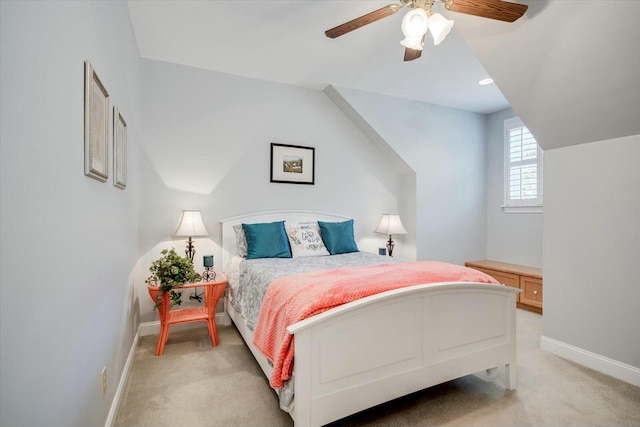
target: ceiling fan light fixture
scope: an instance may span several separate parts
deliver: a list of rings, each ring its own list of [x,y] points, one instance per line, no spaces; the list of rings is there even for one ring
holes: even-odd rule
[[[400,42],[400,43],[407,48],[417,50],[423,50],[423,42],[422,37],[418,38],[409,38],[407,37]]]
[[[400,42],[404,46],[411,49],[422,50],[423,48],[423,35],[428,31],[428,17],[426,11],[421,8],[415,8],[408,12],[403,18],[401,28],[406,38]]]
[[[420,57],[423,49],[426,32],[430,30],[435,45],[438,45],[447,37],[455,22],[431,11],[435,3],[443,3],[446,10],[506,22],[514,22],[523,16],[528,9],[527,5],[505,0],[396,0],[401,3],[391,4],[370,12],[325,31],[325,35],[332,39],[340,36],[394,14],[399,10],[406,7],[410,9],[403,18],[401,28],[405,38],[400,43],[405,47],[404,61],[412,61]]]
[[[437,13],[432,13],[428,19],[428,28],[432,35],[434,41],[434,45],[438,45],[444,40],[451,30],[454,24],[454,20],[449,20],[445,18],[441,15]]]

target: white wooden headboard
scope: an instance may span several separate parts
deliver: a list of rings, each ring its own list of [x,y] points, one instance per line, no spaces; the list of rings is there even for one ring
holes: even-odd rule
[[[311,221],[333,221],[337,222],[351,219],[351,217],[338,214],[314,211],[298,210],[283,210],[279,211],[269,211],[252,213],[233,217],[218,221],[222,224],[222,268],[224,272],[227,265],[231,258],[236,252],[236,245],[234,225],[245,223],[258,223],[280,221],[298,222]]]

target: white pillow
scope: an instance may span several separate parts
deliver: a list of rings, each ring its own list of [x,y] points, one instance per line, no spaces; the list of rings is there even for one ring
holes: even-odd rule
[[[326,256],[330,255],[322,240],[318,223],[314,222],[289,223],[285,222],[285,226],[291,249],[292,257],[303,257]]]
[[[236,238],[236,243],[237,255],[241,257],[246,258],[248,249],[246,238],[242,224],[237,224],[233,226]]]

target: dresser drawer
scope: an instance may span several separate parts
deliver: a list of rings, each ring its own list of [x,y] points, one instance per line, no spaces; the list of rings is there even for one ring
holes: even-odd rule
[[[502,284],[508,286],[516,288],[520,288],[520,276],[511,273],[492,270],[473,266],[472,268],[482,272],[489,275]],[[520,294],[516,294],[516,301],[520,302]]]
[[[477,267],[470,267],[475,269],[491,276],[495,279],[502,284],[513,287],[518,288],[520,287],[519,279],[518,275],[505,272],[501,272]]]
[[[522,291],[520,295],[520,303],[527,304],[536,307],[542,308],[543,296],[543,287],[541,279],[524,276],[520,276],[520,287]]]
[[[542,268],[507,263],[493,260],[465,261],[465,266],[485,273],[491,276],[502,284],[522,290],[516,296],[517,307],[542,314],[542,305],[543,301],[542,288]]]

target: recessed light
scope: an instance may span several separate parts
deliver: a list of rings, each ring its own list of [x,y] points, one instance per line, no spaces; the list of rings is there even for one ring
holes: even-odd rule
[[[490,78],[486,78],[481,80],[477,83],[480,85],[488,85],[493,83],[493,79]]]

